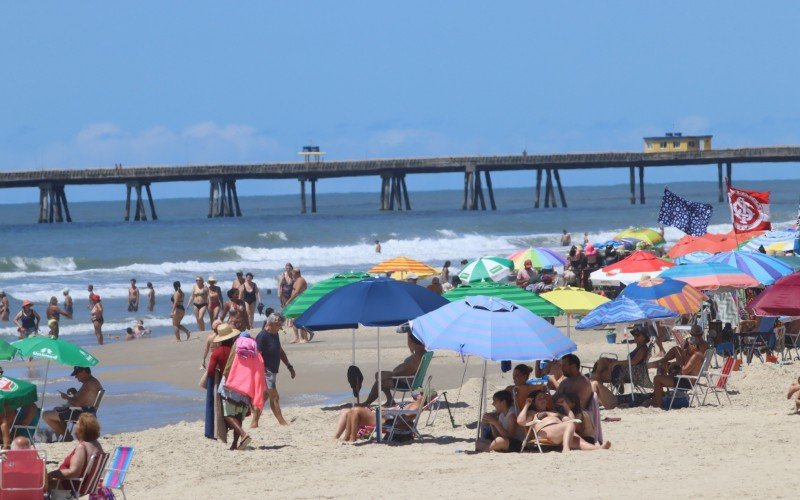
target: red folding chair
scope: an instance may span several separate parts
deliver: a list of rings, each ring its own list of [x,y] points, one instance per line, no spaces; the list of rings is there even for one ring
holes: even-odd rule
[[[44,497],[46,481],[46,460],[43,454],[34,449],[27,450],[9,450],[0,456],[0,500],[25,500]]]
[[[707,396],[709,392],[713,392],[717,399],[719,404],[722,405],[718,393],[723,392],[727,397],[729,404],[732,404],[727,389],[727,383],[730,377],[735,361],[735,357],[731,356],[726,358],[721,372],[709,371],[707,379],[703,381],[698,381],[698,386],[705,389],[703,396],[702,405],[704,405]]]

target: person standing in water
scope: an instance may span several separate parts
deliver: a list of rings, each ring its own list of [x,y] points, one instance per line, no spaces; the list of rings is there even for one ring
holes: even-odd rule
[[[104,322],[103,312],[104,312],[103,306],[99,295],[93,293],[90,297],[91,306],[90,315],[96,337],[99,345],[103,345],[103,341],[102,326]]]
[[[22,303],[22,308],[14,318],[14,322],[20,335],[20,339],[24,339],[31,335],[36,334],[39,328],[40,318],[38,312],[33,309],[33,302],[25,298]]]
[[[94,294],[94,289],[92,284],[87,285],[87,291],[89,295],[89,301],[86,308],[91,310],[92,306],[92,299],[91,299]]]
[[[69,288],[65,288],[62,292],[63,296],[63,304],[64,310],[68,313],[68,317],[71,319],[73,312],[73,300],[69,292],[70,292]]]
[[[128,290],[128,312],[138,312],[139,303],[140,297],[140,292],[136,285],[136,279],[130,279],[130,286]]]
[[[46,316],[48,320],[48,326],[50,327],[50,331],[49,335],[53,338],[58,338],[59,334],[59,326],[60,316],[63,315],[69,319],[73,318],[72,317],[71,313],[63,310],[58,307],[58,300],[54,295],[50,300],[49,304],[46,310]]]
[[[205,331],[204,317],[208,309],[209,297],[209,291],[205,284],[202,276],[197,276],[192,291],[191,301],[199,331]]]
[[[172,323],[174,330],[176,341],[180,342],[180,332],[183,331],[187,335],[186,339],[188,340],[190,336],[190,331],[180,323],[185,315],[185,308],[183,304],[185,294],[181,289],[180,281],[173,282],[174,292],[171,300],[172,304],[171,313]]]
[[[293,267],[291,263],[287,263],[285,266],[285,270],[279,280],[278,291],[281,308],[285,308],[292,294],[294,281],[293,272]]]
[[[381,254],[381,245],[379,240],[375,240],[375,253]]]
[[[10,313],[9,308],[10,307],[8,298],[4,290],[0,290],[0,320],[5,322],[9,321],[9,317]]]
[[[155,291],[152,283],[148,281],[146,285],[147,291],[148,303],[147,307],[149,312],[151,312],[154,310],[155,302]]]
[[[570,246],[571,244],[571,236],[569,232],[565,229],[564,229],[562,233],[561,240],[561,246]]]
[[[254,315],[258,304],[262,304],[260,291],[257,285],[253,280],[254,276],[250,271],[245,276],[245,283],[244,281],[241,297],[245,304],[250,325],[254,325]]]
[[[219,316],[221,312],[224,300],[221,288],[217,284],[217,279],[212,276],[208,278],[208,283],[207,288],[209,292],[209,304],[208,308],[210,320],[213,323]]]

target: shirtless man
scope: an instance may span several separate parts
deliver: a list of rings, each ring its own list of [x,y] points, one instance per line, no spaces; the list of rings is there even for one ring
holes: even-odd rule
[[[301,268],[293,268],[292,273],[293,284],[292,285],[292,291],[290,296],[286,303],[289,304],[299,295],[308,288],[305,278],[301,276]],[[292,321],[291,325],[295,336],[291,343],[306,343],[314,338],[312,333],[305,329],[298,329]]]
[[[4,321],[8,321],[10,312],[9,309],[9,300],[6,294],[3,290],[0,290],[0,320]]]
[[[148,281],[146,285],[147,291],[148,304],[147,307],[149,312],[152,312],[154,310],[155,302],[155,291],[152,283]]]
[[[561,246],[570,246],[571,242],[571,237],[570,233],[568,233],[566,229],[564,229],[561,238]]]
[[[94,294],[94,289],[92,284],[87,285],[87,291],[89,295],[89,303],[87,306],[88,309],[91,309],[93,307],[92,303],[91,298]]]
[[[53,338],[58,338],[59,334],[59,326],[60,316],[63,315],[69,319],[73,316],[68,312],[63,310],[58,307],[58,299],[54,296],[50,298],[49,304],[46,310],[46,315],[50,329],[50,336]]]
[[[367,398],[361,406],[369,406],[378,399],[378,376],[381,376],[381,388],[387,399],[386,406],[391,406],[394,402],[392,401],[391,390],[393,387],[393,376],[411,376],[415,375],[421,363],[425,350],[424,345],[409,332],[407,338],[408,347],[411,353],[406,359],[391,371],[384,371],[375,374],[375,382]]]
[[[103,388],[99,381],[95,377],[91,375],[91,369],[87,367],[79,367],[75,366],[70,376],[75,377],[82,385],[75,394],[71,396],[69,394],[59,391],[61,398],[65,400],[65,404],[46,411],[42,412],[41,417],[55,432],[59,436],[65,434],[67,421],[75,419],[85,411],[94,411],[94,405],[97,399],[98,394]],[[77,407],[82,410],[70,410],[70,407]],[[71,436],[67,436],[66,440],[71,442]]]
[[[686,379],[679,379],[675,376],[671,374],[666,374],[662,375],[658,375],[653,379],[654,387],[654,394],[652,399],[644,403],[644,405],[651,404],[661,409],[663,403],[664,389],[667,388],[678,387],[684,389],[691,389],[691,383]],[[686,359],[683,365],[677,365],[680,369],[679,374],[693,376],[697,376],[703,364],[704,358],[699,349],[699,341],[694,337],[690,337],[686,342]]]
[[[139,303],[140,297],[140,292],[136,285],[136,279],[130,279],[130,286],[128,290],[128,312],[138,312]]]
[[[242,298],[243,291],[245,282],[245,279],[243,271],[238,271],[235,277],[231,286],[231,289],[236,290],[238,298]]]
[[[62,290],[63,298],[63,302],[64,310],[69,313],[70,319],[73,313],[73,300],[71,295],[69,294],[70,290],[66,288]]]
[[[587,409],[590,402],[593,396],[593,392],[590,380],[580,373],[580,360],[575,354],[567,354],[561,358],[561,366],[564,378],[560,382],[554,398],[555,401],[560,394],[572,393],[578,396],[583,409]]]

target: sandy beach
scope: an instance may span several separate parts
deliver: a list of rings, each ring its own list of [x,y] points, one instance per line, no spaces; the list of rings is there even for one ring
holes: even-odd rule
[[[669,411],[639,408],[604,411],[603,416],[620,417],[621,421],[603,423],[604,436],[614,444],[609,451],[533,454],[473,454],[481,362],[472,359],[459,401],[453,409],[456,429],[443,408],[432,426],[422,427],[423,441],[389,446],[365,442],[344,445],[331,440],[340,405],[286,406],[283,413],[292,424],[281,429],[268,412],[262,420],[262,427],[254,431],[251,449],[243,452],[229,452],[224,445],[203,437],[201,390],[196,411],[186,413],[184,422],[143,431],[104,436],[100,442],[109,450],[120,443],[137,448],[127,483],[128,498],[150,498],[167,493],[172,498],[213,498],[254,495],[284,498],[394,498],[411,496],[472,498],[511,495],[566,495],[588,498],[649,496],[654,498],[793,497],[793,472],[800,464],[797,454],[800,438],[796,430],[800,417],[788,415],[792,406],[784,398],[784,388],[797,373],[797,363],[781,366],[756,362],[734,375],[730,383],[733,404]],[[162,380],[186,388],[196,388],[202,344],[199,340],[179,343],[163,338],[92,348],[108,371],[101,380]],[[282,371],[277,384],[283,398],[312,393],[338,394],[344,398],[349,390],[344,376],[351,357],[351,331],[321,332],[311,344],[284,346],[299,375],[293,381]],[[444,352],[435,354],[430,370],[436,390],[447,390],[450,403],[456,403],[463,366],[460,357]],[[625,355],[625,344],[608,345],[600,332],[573,332],[583,364],[591,362],[603,351]],[[367,376],[375,370],[376,331],[362,328],[356,332],[357,362]],[[384,367],[390,368],[405,356],[404,337],[387,328],[381,336]],[[489,393],[509,384],[510,374],[500,374],[499,364],[489,364]],[[71,450],[72,444],[41,445],[50,460],[59,461]]]

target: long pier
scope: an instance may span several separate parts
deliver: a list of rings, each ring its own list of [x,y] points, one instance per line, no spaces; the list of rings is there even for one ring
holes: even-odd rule
[[[638,172],[639,203],[645,203],[644,178],[645,167],[679,167],[716,164],[719,200],[724,201],[723,174],[731,179],[733,163],[775,163],[800,162],[800,146],[768,146],[687,152],[656,153],[618,152],[446,157],[248,164],[123,167],[29,171],[15,171],[0,173],[0,188],[35,187],[40,188],[39,209],[39,223],[71,221],[65,187],[71,185],[117,184],[126,186],[125,220],[130,220],[131,193],[136,195],[133,220],[147,221],[147,212],[142,189],[147,196],[151,220],[158,220],[150,187],[154,182],[209,181],[209,217],[241,216],[236,182],[249,179],[296,179],[300,182],[301,212],[306,213],[306,182],[310,182],[311,212],[317,212],[316,184],[320,179],[365,176],[378,176],[381,180],[379,210],[411,210],[411,204],[405,179],[408,174],[464,173],[462,210],[486,210],[486,200],[493,211],[497,205],[492,186],[491,171],[536,171],[531,181],[535,188],[532,204],[534,208],[568,206],[560,177],[560,170],[587,170],[611,168],[629,168],[630,204],[636,204]],[[543,179],[545,185],[544,200],[540,196]]]

